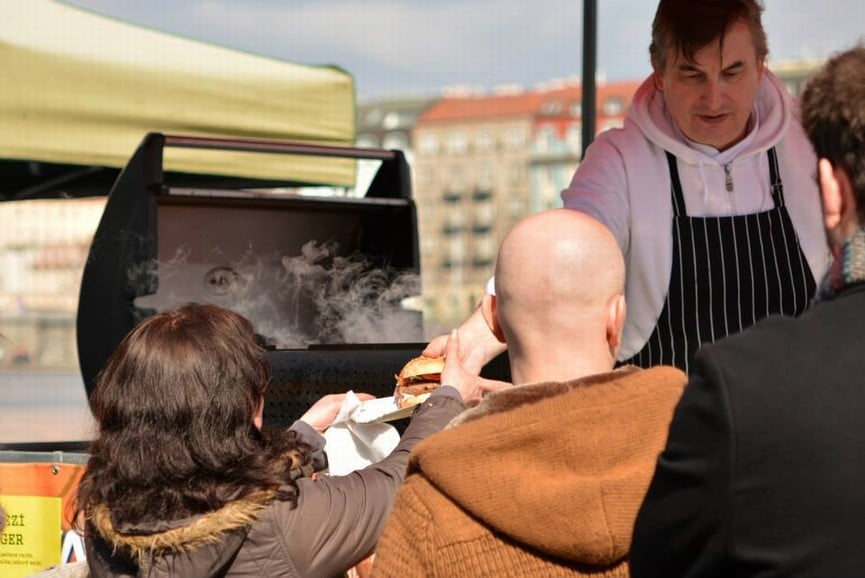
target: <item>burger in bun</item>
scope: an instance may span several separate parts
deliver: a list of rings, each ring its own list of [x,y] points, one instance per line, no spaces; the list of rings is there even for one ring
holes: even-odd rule
[[[420,404],[427,399],[432,391],[441,386],[441,375],[444,365],[444,357],[433,357],[419,356],[408,361],[397,376],[395,375],[396,382],[395,399],[399,408],[405,408]]]

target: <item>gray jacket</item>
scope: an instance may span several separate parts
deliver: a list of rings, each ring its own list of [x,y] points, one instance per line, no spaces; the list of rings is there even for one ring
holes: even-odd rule
[[[300,479],[297,506],[293,509],[288,503],[274,499],[274,492],[260,492],[229,503],[219,510],[187,519],[159,522],[143,529],[139,526],[134,530],[112,527],[110,511],[92,511],[87,540],[88,561],[93,578],[124,577],[178,577],[189,578],[238,577],[327,577],[340,575],[373,551],[391,508],[396,491],[404,478],[410,450],[421,440],[440,430],[465,407],[451,388],[444,388],[418,407],[397,448],[383,461],[347,475]],[[322,444],[320,437],[306,425],[295,425],[304,441]]]

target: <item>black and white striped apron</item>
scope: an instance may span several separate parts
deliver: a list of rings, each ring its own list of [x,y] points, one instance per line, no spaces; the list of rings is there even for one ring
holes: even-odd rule
[[[773,209],[753,214],[718,217],[688,217],[675,157],[667,151],[672,186],[673,220],[673,256],[669,287],[664,306],[654,330],[641,351],[625,362],[644,367],[665,364],[677,366],[687,372],[690,361],[701,344],[711,342],[742,330],[772,314],[798,315],[805,310],[815,290],[815,281],[803,253],[785,205],[776,152],[773,148],[768,151]]]

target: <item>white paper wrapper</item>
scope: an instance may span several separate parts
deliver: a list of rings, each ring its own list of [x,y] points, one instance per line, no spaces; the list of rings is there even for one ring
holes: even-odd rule
[[[362,403],[353,392],[349,391],[332,426],[325,431],[324,436],[326,441],[325,448],[328,458],[330,475],[343,475],[365,467],[381,460],[392,452],[399,442],[399,433],[394,427],[384,423],[359,423],[352,419],[353,413],[361,407]]]

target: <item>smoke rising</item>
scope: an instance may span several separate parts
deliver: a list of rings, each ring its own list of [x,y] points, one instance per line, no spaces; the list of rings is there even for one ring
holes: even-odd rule
[[[422,341],[424,337],[420,313],[402,306],[405,299],[421,294],[419,275],[378,266],[363,254],[340,255],[337,242],[312,240],[303,245],[299,255],[259,255],[250,246],[239,260],[227,264],[217,248],[202,262],[193,262],[188,251],[179,248],[167,262],[152,262],[130,271],[130,282],[139,287],[154,287],[154,278],[158,279],[157,293],[137,298],[135,304],[140,308],[163,311],[190,301],[214,303],[233,310],[248,318],[268,345],[280,349],[303,348],[313,344],[389,343]]]

